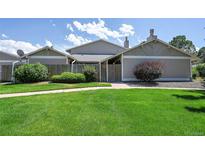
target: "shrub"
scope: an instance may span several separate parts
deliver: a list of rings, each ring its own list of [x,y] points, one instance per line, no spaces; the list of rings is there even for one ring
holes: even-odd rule
[[[196,66],[196,70],[198,71],[200,77],[205,77],[205,63],[201,64],[200,64]]]
[[[39,63],[37,64],[24,64],[20,66],[15,69],[15,77],[17,81],[24,83],[28,83],[44,81],[48,79],[48,71],[47,67]]]
[[[195,79],[197,79],[195,78],[199,76],[199,74],[197,70],[196,67],[193,67],[192,70],[192,78]]]
[[[76,83],[85,82],[86,80],[85,75],[80,73],[73,73],[69,72],[65,72],[60,75],[54,75],[51,77],[51,81],[57,83]]]
[[[142,63],[137,65],[135,71],[134,70],[134,75],[135,75],[137,79],[144,81],[152,81],[161,77],[162,71],[162,64],[158,62],[144,62]]]
[[[87,82],[97,81],[96,80],[96,72],[97,74],[96,69],[94,66],[88,65],[84,65],[83,72],[85,76]]]

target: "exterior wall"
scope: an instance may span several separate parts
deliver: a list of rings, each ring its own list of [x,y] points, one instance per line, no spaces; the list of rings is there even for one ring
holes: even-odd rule
[[[146,61],[158,61],[162,63],[163,65],[163,70],[161,80],[187,80],[191,79],[191,70],[190,59],[141,59],[123,58],[123,80],[125,81],[129,81],[136,80],[136,79],[133,73],[136,65]]]
[[[137,48],[135,48],[123,54],[126,56],[126,55],[141,56],[184,56],[189,57],[189,56],[170,47],[169,47],[166,45],[159,42],[151,42],[149,43]]]
[[[124,48],[116,46],[106,42],[102,41],[97,41],[99,42],[96,42],[80,47],[72,49],[69,52],[72,54],[104,54],[102,55],[116,54],[124,50]]]
[[[9,81],[11,80],[12,66],[12,62],[17,61],[18,59],[17,57],[1,52],[0,53],[0,81]]]
[[[12,71],[12,65],[2,65],[0,66],[1,68],[1,72],[0,74],[1,78],[0,76],[0,81],[11,81]]]

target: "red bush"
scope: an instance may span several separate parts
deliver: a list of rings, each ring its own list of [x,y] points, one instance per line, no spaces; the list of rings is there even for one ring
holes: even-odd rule
[[[160,62],[156,62],[152,61],[153,62],[144,62],[140,64],[137,65],[135,69],[134,74],[135,75],[137,79],[144,81],[152,81],[161,77],[162,73],[162,64]]]

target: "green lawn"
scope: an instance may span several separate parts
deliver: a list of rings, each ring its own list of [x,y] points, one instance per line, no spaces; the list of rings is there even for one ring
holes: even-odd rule
[[[205,91],[163,90],[139,89],[109,90],[104,90],[88,91],[68,93],[41,95],[25,97],[18,97],[14,98],[0,99],[0,135],[205,135]]]
[[[56,83],[40,82],[41,83],[25,84],[14,84],[0,85],[0,94],[13,93],[29,92],[38,91],[50,90],[65,89],[77,88],[94,87],[98,87],[111,86],[111,84],[110,83],[96,82],[84,83],[70,84]]]

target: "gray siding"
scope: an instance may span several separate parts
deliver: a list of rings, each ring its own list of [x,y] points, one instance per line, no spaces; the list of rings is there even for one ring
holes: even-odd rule
[[[123,61],[123,79],[135,79],[134,73],[135,67],[136,65],[146,61],[158,61],[162,63],[163,65],[163,71],[162,78],[189,78],[191,77],[190,66],[190,59],[126,59],[126,57]]]
[[[51,50],[45,49],[43,50],[30,55],[31,56],[64,56],[61,54],[53,51]]]
[[[0,61],[3,60],[9,60],[14,61],[18,59],[17,57],[11,55],[5,54],[7,53],[0,52]]]
[[[117,45],[113,45],[109,43],[102,41],[98,41],[87,45],[72,49],[69,52],[72,54],[99,54],[99,55],[103,54],[107,55],[112,54],[116,54],[124,50],[124,48],[116,46]]]
[[[189,57],[189,56],[168,46],[159,42],[151,42],[149,43],[144,45],[140,47],[132,49],[129,51],[123,54],[126,55],[143,56],[184,56]]]

